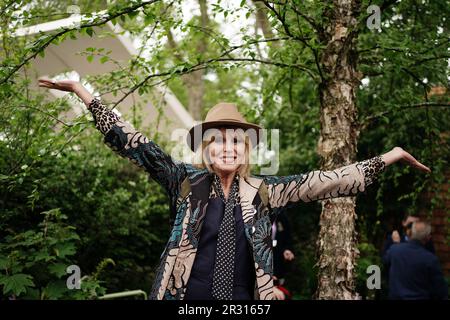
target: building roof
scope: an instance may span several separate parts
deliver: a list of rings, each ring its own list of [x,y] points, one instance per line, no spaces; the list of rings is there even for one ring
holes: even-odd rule
[[[130,37],[124,34],[123,29],[117,24],[113,25],[110,21],[100,27],[94,27],[94,37],[79,34],[76,39],[66,39],[57,45],[51,44],[46,48],[44,57],[39,56],[32,60],[31,64],[36,73],[31,85],[37,88],[37,78],[44,76],[52,77],[67,72],[76,72],[82,79],[88,75],[96,75],[108,73],[118,68],[118,65],[110,61],[103,63],[97,58],[89,62],[85,55],[76,54],[85,51],[88,47],[105,48],[104,52],[110,51],[109,56],[111,60],[119,62],[119,65],[126,65],[133,56],[138,55],[138,51]],[[156,130],[165,138],[170,140],[173,129],[188,129],[196,123],[170,89],[159,85],[151,92],[158,97],[151,100],[149,95],[139,95],[137,91],[132,93],[119,104],[117,108],[120,113],[126,120],[130,121],[133,113],[133,105],[139,105],[143,107],[140,113],[142,121],[140,129]],[[15,32],[15,36],[24,36],[54,31],[64,27],[72,27],[75,22],[80,20],[80,16],[76,17],[75,16],[19,29]],[[71,102],[72,110],[64,117],[72,118],[86,111],[83,103]],[[114,102],[119,100],[126,93],[118,91],[116,97],[111,93],[106,93],[101,97],[103,101]],[[158,118],[158,109],[162,110],[163,116],[158,128],[154,129]],[[56,90],[48,90],[55,97],[61,97],[66,93]],[[156,101],[158,106],[153,105]]]

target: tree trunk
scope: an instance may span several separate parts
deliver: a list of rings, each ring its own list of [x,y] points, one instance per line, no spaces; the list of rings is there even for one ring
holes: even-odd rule
[[[267,9],[263,3],[254,0],[252,1],[256,8],[256,27],[261,29],[263,33],[265,39],[270,39],[274,38],[274,34],[268,18],[267,15]]]
[[[202,121],[203,99],[205,92],[205,87],[203,78],[205,74],[205,69],[201,69],[196,71],[182,75],[181,78],[188,91],[188,103],[187,108],[194,120]],[[200,8],[200,23],[202,29],[206,29],[209,25],[209,17],[207,11],[207,4],[206,0],[198,0]],[[168,39],[167,46],[173,50],[175,58],[181,61],[184,61],[183,55],[177,52],[176,54],[178,45],[175,40],[171,31],[170,28],[166,28],[166,31]],[[200,38],[196,44],[196,52],[200,54],[206,53],[208,40],[205,35],[204,37]]]
[[[354,162],[356,158],[358,131],[357,121],[356,92],[360,79],[356,69],[357,63],[357,57],[355,47],[356,33],[350,33],[356,29],[357,19],[360,9],[360,0],[335,0],[332,7],[325,13],[327,24],[324,29],[324,42],[326,46],[320,58],[320,67],[322,71],[322,80],[319,87],[321,108],[321,130],[318,148],[318,152],[322,159],[322,169],[327,170],[334,169]],[[355,226],[355,198],[349,197],[322,201],[322,211],[320,219],[320,230],[318,242],[319,259],[318,264],[318,288],[316,294],[317,299],[358,299],[359,297],[355,290],[355,281],[354,268],[358,255]]]
[[[193,72],[183,77],[184,82],[188,89],[189,94],[188,97],[188,109],[191,114],[195,120],[202,120],[203,100],[205,89],[204,82],[203,78],[205,74],[205,69],[201,69]],[[199,0],[200,10],[201,16],[200,14],[201,26],[203,29],[207,28],[209,24],[209,19],[207,11],[207,4],[206,0]],[[204,37],[202,37],[197,44],[197,52],[200,54],[204,54],[207,49],[207,42],[208,40]]]

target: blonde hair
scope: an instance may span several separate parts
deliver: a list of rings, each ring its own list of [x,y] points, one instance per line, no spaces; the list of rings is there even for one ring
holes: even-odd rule
[[[206,152],[208,146],[214,141],[211,137],[210,139],[206,138],[202,142],[195,152],[194,161],[194,166],[201,169],[207,169],[210,173],[214,173],[214,169],[211,164],[206,158],[207,156]],[[245,142],[244,159],[244,163],[240,165],[237,171],[240,177],[246,178],[250,176],[251,170],[250,158],[250,154],[252,147],[251,141],[248,135],[245,133]]]

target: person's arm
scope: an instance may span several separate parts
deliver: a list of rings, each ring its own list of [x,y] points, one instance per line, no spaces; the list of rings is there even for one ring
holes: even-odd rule
[[[186,175],[185,168],[181,162],[177,163],[156,144],[134,128],[112,111],[107,108],[98,98],[94,98],[79,82],[66,80],[55,82],[48,79],[39,79],[40,86],[64,91],[73,92],[84,102],[93,116],[96,128],[104,135],[104,141],[107,146],[120,155],[127,158],[136,165],[145,169],[150,175],[154,179],[164,187],[169,194],[175,192]]]
[[[392,247],[385,252],[382,258],[382,261],[387,270],[389,270],[390,266],[391,258]]]
[[[386,240],[385,240],[382,252],[382,255],[383,257],[390,248],[393,244],[392,236],[389,233]]]
[[[359,162],[354,163],[331,171],[316,170],[305,174],[277,177],[279,176],[269,176],[265,178],[269,193],[269,203],[272,208],[282,208],[300,202],[306,202],[346,196],[352,196],[364,191],[378,176],[387,166],[399,161],[403,161],[412,166],[418,169],[427,172],[431,170],[419,162],[412,156],[401,148],[397,147],[382,155]]]

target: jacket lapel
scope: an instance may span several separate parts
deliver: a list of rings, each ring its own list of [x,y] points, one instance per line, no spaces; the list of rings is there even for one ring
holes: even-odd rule
[[[211,180],[211,175],[206,172],[205,173],[189,178],[191,191],[190,195],[191,209],[192,212],[191,219],[197,220],[201,221],[204,217],[210,194]],[[252,205],[255,197],[263,181],[263,179],[255,177],[248,177],[246,178],[240,177],[239,182],[239,190],[240,202],[243,212],[244,222],[247,223],[253,216],[256,210]]]
[[[264,179],[253,177],[248,177],[246,178],[240,177],[239,184],[239,188],[240,202],[242,210],[243,218],[245,224],[248,224],[252,219],[256,213],[256,209],[253,202],[258,191]]]
[[[191,192],[189,197],[190,201],[190,212],[189,225],[183,227],[188,227],[192,228],[192,232],[194,247],[197,247],[200,235],[201,227],[206,214],[207,207],[210,194],[211,179],[211,175],[206,171],[203,173],[189,178]]]

